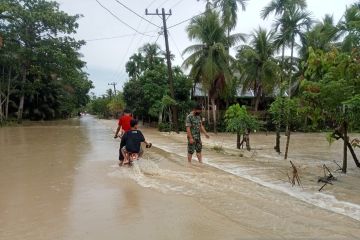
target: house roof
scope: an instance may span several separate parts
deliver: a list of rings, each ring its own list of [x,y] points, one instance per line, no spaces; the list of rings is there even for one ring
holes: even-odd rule
[[[254,96],[254,91],[251,89],[247,90],[243,92],[243,88],[241,84],[240,86],[237,87],[236,92],[236,97],[241,98],[253,98]],[[194,94],[195,97],[205,97],[207,95],[205,91],[200,83],[199,83],[195,85],[195,89]]]
[[[236,97],[239,98],[254,98],[255,96],[255,94],[253,90],[252,89],[248,89],[244,91],[243,92],[243,87],[241,84],[237,87],[236,92]],[[206,92],[203,88],[200,82],[194,85],[196,86],[195,87],[194,96],[197,97],[205,97],[207,96]],[[279,95],[280,95],[280,90],[279,88],[275,88],[273,91],[273,93],[267,96],[275,97]],[[287,91],[286,90],[283,94],[283,96],[287,97],[288,95]]]

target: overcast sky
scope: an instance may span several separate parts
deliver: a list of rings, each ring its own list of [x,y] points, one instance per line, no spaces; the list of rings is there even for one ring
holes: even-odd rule
[[[87,44],[82,49],[83,58],[87,63],[87,71],[96,88],[92,90],[96,95],[101,95],[110,87],[108,83],[117,82],[117,89],[122,89],[123,85],[128,79],[125,69],[125,64],[131,55],[135,53],[145,43],[157,41],[164,50],[164,40],[163,36],[158,37],[159,29],[129,11],[114,0],[97,0],[115,14],[118,18],[137,30],[139,33],[146,33],[146,35],[141,35],[118,20],[104,9],[94,0],[58,0],[61,10],[71,14],[80,14],[84,16],[79,20],[79,28],[76,37],[78,39],[87,40]],[[118,0],[140,15],[152,22],[156,25],[161,26],[162,22],[159,16],[145,16],[145,8],[149,8],[149,12],[155,12],[157,7],[161,12],[162,6],[165,10],[172,9],[172,16],[168,17],[167,25],[170,26],[178,23],[204,11],[205,5],[205,1],[189,0]],[[246,12],[238,12],[238,24],[234,32],[250,33],[260,25],[261,26],[270,29],[273,21],[271,17],[265,21],[261,21],[260,14],[261,9],[268,4],[271,0],[249,0],[247,5]],[[347,6],[357,1],[355,0],[307,0],[308,6],[308,10],[312,12],[314,19],[321,20],[325,14],[332,14],[337,22],[341,18]],[[188,22],[169,29],[170,34],[169,43],[171,51],[176,57],[172,65],[181,65],[183,60],[180,53],[188,46],[192,44],[188,39],[185,29]],[[113,36],[118,38],[98,40],[104,38],[112,38]]]

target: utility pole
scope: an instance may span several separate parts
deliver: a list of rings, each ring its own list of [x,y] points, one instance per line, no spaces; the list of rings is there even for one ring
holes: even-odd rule
[[[169,45],[168,39],[168,35],[166,21],[166,16],[171,16],[172,14],[171,10],[170,8],[169,13],[165,13],[165,9],[163,7],[161,13],[159,13],[158,9],[156,9],[156,13],[148,13],[148,11],[146,8],[145,13],[147,15],[154,15],[161,16],[163,21],[163,27],[165,42],[166,52],[167,66],[168,70],[169,84],[170,92],[172,99],[176,100],[175,97],[174,87],[173,80],[173,75],[171,63]],[[175,132],[179,133],[178,122],[178,114],[176,105],[173,105],[172,107],[171,105],[174,128]]]
[[[110,83],[108,83],[108,85],[112,85],[114,89],[114,95],[116,95],[116,87],[114,87],[118,84],[114,82]]]

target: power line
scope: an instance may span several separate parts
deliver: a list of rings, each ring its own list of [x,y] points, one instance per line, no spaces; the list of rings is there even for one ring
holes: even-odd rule
[[[128,37],[136,35],[136,33],[132,33],[134,34],[129,34],[116,36],[108,37],[98,38],[84,40],[87,42],[95,41],[106,40],[115,39]]]
[[[179,54],[182,59],[183,61],[184,59],[175,41],[173,37],[172,38],[172,33],[171,35],[169,31],[168,33],[170,37],[170,38],[174,44]]]
[[[125,67],[123,68],[122,67],[124,66],[126,59],[129,52],[134,42],[135,38],[136,35],[134,35],[130,43],[127,48],[126,52],[123,56],[119,65],[117,68],[118,70],[114,73],[113,78],[117,76],[115,75],[121,75],[125,74],[126,70]],[[144,37],[144,35],[143,34],[140,38],[140,39],[136,45],[136,48],[138,48],[140,44]],[[148,22],[144,30],[146,32],[150,25]],[[139,28],[142,22],[142,18],[139,23],[137,28]],[[156,36],[151,36],[150,39],[154,37]],[[122,68],[122,69],[120,71],[120,68]]]
[[[156,44],[159,38],[162,34],[163,33],[159,33],[157,38],[154,43]]]
[[[134,35],[131,40],[130,43],[127,48],[126,53],[124,54],[120,64],[117,68],[118,69],[120,69],[123,65],[125,61],[125,57],[126,58],[129,51],[134,42],[136,35]],[[118,72],[118,70],[114,73],[113,77],[116,77],[117,74],[121,75],[126,72],[125,68]],[[137,43],[136,48],[138,48],[144,36],[145,35],[142,35],[140,41]],[[147,7],[147,8],[154,4],[157,0],[154,0],[150,2],[150,3]],[[142,20],[142,18],[139,23],[137,28],[139,29],[140,25],[141,27]],[[149,26],[149,23],[144,30],[146,32]],[[153,18],[152,16],[151,21]]]
[[[161,27],[153,23],[147,19],[143,17],[131,9],[121,2],[117,0],[115,0],[116,2],[128,10],[133,13],[137,16],[156,27],[160,28]]]
[[[156,2],[158,0],[154,0],[146,7],[148,8]]]
[[[168,27],[168,29],[175,27],[184,23],[193,19],[206,13],[207,12],[202,12],[204,13],[201,13],[192,17],[182,21],[173,25]]]
[[[166,0],[160,4],[159,8],[169,1],[170,0]]]
[[[119,21],[136,32],[137,33],[142,35],[149,36],[154,37],[145,33],[140,32],[136,29],[128,24],[122,20],[116,15],[103,5],[97,0],[95,0],[100,6],[108,12]]]
[[[180,4],[180,3],[184,1],[185,0],[179,0],[179,1],[175,3],[175,4],[170,7],[170,9],[174,8],[175,7]]]
[[[137,33],[133,33],[131,34],[127,34],[115,36],[107,37],[96,38],[84,40],[87,42],[96,41],[106,40],[117,39],[127,37],[133,36],[137,35]],[[154,30],[145,32],[143,33],[154,33],[159,31],[157,30]],[[150,37],[154,37],[156,36],[152,36]]]
[[[168,29],[175,27],[184,23],[193,19],[206,13],[206,10],[205,12],[198,14],[192,17],[177,23],[168,27]],[[218,7],[215,7],[210,10],[213,10],[217,8]]]

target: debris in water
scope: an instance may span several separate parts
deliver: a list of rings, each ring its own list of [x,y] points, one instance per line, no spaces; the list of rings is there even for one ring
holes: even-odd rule
[[[297,182],[298,186],[301,186],[302,187],[300,178],[298,174],[298,171],[296,167],[292,162],[291,160],[290,162],[292,166],[292,176],[291,178],[288,172],[287,176],[288,175],[289,182],[293,185],[291,186],[295,186]]]
[[[327,166],[324,163],[323,167],[324,173],[324,177],[319,177],[318,182],[320,182],[324,183],[323,186],[317,191],[321,191],[327,184],[333,185],[332,181],[338,180],[333,176],[333,175]]]

